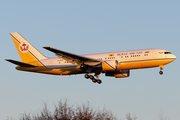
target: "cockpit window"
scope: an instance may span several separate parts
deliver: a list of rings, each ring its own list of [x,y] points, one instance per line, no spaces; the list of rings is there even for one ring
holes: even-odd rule
[[[170,52],[164,52],[164,54],[173,54]]]

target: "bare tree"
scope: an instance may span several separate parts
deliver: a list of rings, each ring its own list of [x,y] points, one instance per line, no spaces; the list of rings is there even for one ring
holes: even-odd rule
[[[90,103],[86,104],[78,105],[75,109],[74,106],[68,106],[67,99],[63,102],[64,101],[60,100],[58,105],[56,106],[55,107],[54,111],[52,112],[49,111],[46,104],[44,104],[44,106],[42,110],[41,109],[40,114],[28,114],[26,113],[20,114],[20,116],[19,120],[117,120],[117,119],[111,111],[106,109],[105,107],[101,110],[99,109],[95,110],[88,104]],[[6,120],[14,120],[9,118]]]
[[[137,119],[136,115],[132,118],[130,113],[127,113],[126,115],[126,119],[129,120],[136,120]]]
[[[72,120],[74,117],[74,110],[73,106],[69,106],[67,103],[67,98],[63,103],[62,100],[60,100],[58,106],[55,106],[54,115],[54,120],[64,120],[62,119],[67,120]]]
[[[168,114],[166,114],[162,111],[160,111],[158,115],[159,120],[170,120],[170,118],[166,115]]]

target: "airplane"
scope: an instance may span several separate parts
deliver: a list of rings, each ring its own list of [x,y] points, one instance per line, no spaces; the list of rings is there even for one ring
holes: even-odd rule
[[[162,75],[163,73],[163,69],[166,64],[170,63],[176,59],[176,56],[174,55],[170,52],[166,50],[160,49],[147,49],[141,50],[125,51],[115,52],[96,54],[80,55],[68,52],[51,47],[47,46],[43,48],[52,52],[58,57],[54,58],[49,58],[44,56],[17,32],[13,32],[15,33],[10,33],[10,34],[18,52],[22,61],[22,62],[10,59],[6,59],[6,61],[10,62],[18,66],[15,68],[18,70],[25,71],[41,73],[57,75],[68,75],[85,74],[84,78],[88,79],[88,78],[92,80],[92,82],[100,84],[103,82],[99,79],[99,75],[104,72],[105,76],[106,76],[118,78],[122,78],[129,77],[130,75],[130,70],[135,69],[158,67],[160,68],[159,74]]]

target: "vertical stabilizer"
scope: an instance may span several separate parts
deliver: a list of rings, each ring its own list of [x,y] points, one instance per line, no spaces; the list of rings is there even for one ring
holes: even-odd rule
[[[18,33],[16,32],[14,33],[10,33],[11,36],[14,43],[19,54],[21,58],[22,62],[28,63],[38,61],[42,59],[46,59],[47,57],[44,56],[37,50],[26,40]]]

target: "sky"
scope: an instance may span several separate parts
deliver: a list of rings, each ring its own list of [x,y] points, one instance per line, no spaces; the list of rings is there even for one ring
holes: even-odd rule
[[[180,17],[179,13],[180,9],[180,0],[128,0],[129,1],[115,0],[111,1],[107,0],[70,0],[66,1],[54,0],[53,1],[43,0],[34,1],[12,0],[4,1],[0,2],[0,49],[1,53],[0,58],[1,67],[0,72],[0,119],[4,120],[8,117],[19,118],[21,113],[36,113],[42,108],[44,103],[47,103],[49,109],[53,109],[56,104],[61,100],[67,99],[70,105],[78,105],[89,102],[93,108],[103,108],[104,106],[112,111],[117,117],[125,120],[126,113],[130,113],[137,116],[137,120],[158,120],[158,113],[162,111],[172,120],[179,120],[180,116],[180,88],[179,69],[180,63],[178,58],[180,49]],[[92,81],[85,79],[83,74],[67,76],[57,76],[18,71],[15,68],[16,66],[4,60],[11,59],[21,61],[13,42],[9,34],[12,32],[18,32],[46,57],[56,57],[53,53],[41,48],[44,46],[49,46],[66,51],[81,55],[86,54],[109,52],[114,52],[128,50],[146,49],[155,48],[164,49],[172,52],[177,58],[175,61],[165,66],[163,76],[159,75],[159,68],[155,68],[136,70],[131,70],[129,78],[119,78],[107,77],[103,74],[99,75],[102,81],[101,85],[92,83]]]

